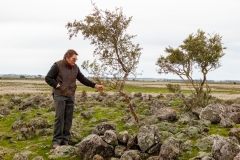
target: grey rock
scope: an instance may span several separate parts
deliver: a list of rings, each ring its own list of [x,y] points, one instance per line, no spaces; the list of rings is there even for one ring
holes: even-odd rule
[[[136,93],[135,94],[134,92],[133,97],[138,97],[138,98],[142,97],[142,93],[140,92]]]
[[[105,159],[101,156],[97,154],[95,156],[94,154],[93,160],[103,160]]]
[[[240,160],[240,151],[234,158],[233,160]]]
[[[199,152],[198,156],[195,157],[190,159],[191,160],[216,160],[210,156],[210,153],[200,152]]]
[[[240,124],[240,112],[233,112],[229,114],[230,119],[235,123],[238,124]]]
[[[81,112],[81,116],[84,118],[91,118],[93,113],[90,111],[83,111],[85,112]]]
[[[167,107],[166,106],[163,102],[159,100],[154,100],[156,101],[153,101],[150,107],[150,109],[149,109],[151,114],[155,114],[159,109],[163,108]]]
[[[119,158],[111,157],[110,160],[121,160]]]
[[[33,160],[44,160],[42,156],[38,156],[32,159]]]
[[[162,108],[160,109],[155,113],[158,119],[158,120],[162,120],[173,121],[177,120],[177,115],[176,111],[170,108]]]
[[[200,128],[193,126],[187,128],[182,132],[184,133],[189,137],[194,138],[198,137],[199,134],[201,134],[201,132]]]
[[[114,151],[114,147],[110,145],[103,141],[101,137],[95,134],[92,134],[84,138],[81,142],[76,145],[78,148],[78,153],[83,160],[88,160],[92,159],[94,155],[99,154],[99,155],[105,157],[103,158],[111,157],[113,155]]]
[[[127,148],[125,147],[127,146],[119,145],[115,147],[114,153],[116,157],[121,157],[123,155],[124,151],[126,151]]]
[[[222,118],[220,122],[220,127],[225,128],[232,128],[234,124],[232,120],[229,118]]]
[[[20,153],[16,153],[13,158],[12,160],[28,160],[28,157],[24,155],[23,155]]]
[[[7,108],[1,107],[0,110],[0,114],[3,115],[9,115],[10,114],[10,110]]]
[[[240,112],[240,104],[232,104],[230,107],[232,112]]]
[[[217,139],[221,136],[217,135],[213,134],[214,135],[210,135],[206,137],[199,139],[197,141],[196,145],[195,145],[198,149],[203,151],[204,150],[209,150],[211,149],[214,142],[214,139]]]
[[[234,141],[228,138],[220,137],[216,139],[215,138],[212,148],[212,155],[214,159],[221,160],[225,160],[229,159],[230,160],[234,158],[240,151],[240,149],[239,145],[234,142],[232,142]]]
[[[152,125],[153,126],[146,125],[148,126],[143,126],[139,128],[139,132],[137,136],[138,144],[141,150],[141,151],[145,152],[155,145],[160,144],[158,143],[162,143],[161,138],[161,136],[159,132],[158,131],[157,127]]]
[[[220,104],[214,104],[216,105],[211,104],[202,109],[201,113],[200,114],[200,118],[203,119],[209,120],[211,123],[215,124],[220,122],[221,120],[222,114],[224,114],[227,114],[225,113],[224,112],[223,110],[223,112],[223,113],[221,111],[221,109],[224,110],[224,109],[226,107]]]
[[[188,124],[191,119],[189,115],[187,114],[181,114],[178,120],[179,123],[184,124]]]
[[[105,122],[101,122],[103,123],[97,125],[93,130],[93,133],[99,135],[104,135],[104,133],[108,130],[116,130],[116,125],[112,123]]]
[[[59,147],[52,151],[50,156],[53,157],[61,158],[65,158],[76,155],[77,154],[76,150],[77,152],[77,148],[69,145],[63,145]]]
[[[199,107],[195,107],[193,108],[192,109],[192,113],[193,113],[198,116],[200,116],[200,114],[203,108]]]
[[[181,143],[182,142],[172,137],[169,138],[167,138],[163,143],[160,150],[159,156],[159,160],[169,160],[176,159],[181,153],[181,148],[180,150]]]
[[[44,129],[40,129],[38,133],[38,135],[43,136],[47,136],[52,135],[52,131],[53,133],[52,129],[48,128],[50,129],[46,128],[42,128]]]
[[[153,156],[151,157],[150,157],[146,160],[158,160],[159,158],[159,156]]]
[[[118,139],[116,134],[115,131],[111,130],[107,130],[104,134],[104,136],[102,136],[102,139],[107,143],[111,145],[112,145],[116,146],[118,143]]]
[[[19,121],[15,121],[12,125],[11,130],[14,131],[18,130],[22,128],[27,127],[27,124],[21,120],[17,120]]]
[[[140,152],[137,150],[128,150],[130,151],[125,151],[123,155],[121,156],[120,160],[142,160],[141,155],[140,157]]]
[[[137,135],[135,134],[130,134],[127,142],[127,149],[136,149],[137,147]]]
[[[119,141],[120,142],[124,144],[127,144],[129,136],[128,135],[128,131],[121,131],[123,132],[119,132],[117,136],[117,137]]]
[[[240,144],[240,128],[231,128],[228,135],[230,136],[228,137],[235,137],[238,141]]]
[[[194,146],[192,141],[190,140],[188,140],[184,142],[181,144],[181,150],[185,152],[192,151],[192,149]]]
[[[36,135],[36,129],[33,127],[30,127],[26,128],[21,128],[20,131],[21,135],[20,133],[17,138],[19,140],[24,140],[34,138]]]
[[[47,120],[40,118],[34,118],[36,119],[32,119],[28,122],[27,126],[30,127],[35,127],[33,128],[38,129],[49,128],[50,126]]]
[[[220,104],[210,104],[208,105],[204,108],[202,110],[200,114],[200,118],[203,119],[209,120],[210,122],[214,124],[219,123],[222,118],[227,118],[230,112],[231,112],[231,108],[227,106]]]
[[[155,154],[159,154],[162,143],[158,143],[154,145],[146,152],[151,155]]]

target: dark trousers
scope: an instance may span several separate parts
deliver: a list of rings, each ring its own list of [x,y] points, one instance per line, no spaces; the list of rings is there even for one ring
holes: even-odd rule
[[[68,144],[70,136],[70,131],[72,124],[73,112],[74,108],[74,104],[75,96],[73,96],[67,97],[56,94],[53,95],[54,100],[55,114],[54,127],[52,143],[61,145]]]

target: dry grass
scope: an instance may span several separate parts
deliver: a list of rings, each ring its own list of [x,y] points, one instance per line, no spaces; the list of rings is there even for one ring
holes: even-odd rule
[[[0,95],[7,94],[13,94],[18,95],[16,94],[33,93],[51,93],[51,87],[47,85],[44,79],[0,79]],[[221,99],[232,99],[239,98],[240,96],[240,85],[238,84],[226,83],[210,83],[209,85],[213,91],[212,95]],[[146,87],[162,88],[166,88],[166,85],[171,82],[150,81],[127,81],[126,84],[135,86]],[[182,90],[190,90],[189,86],[185,83],[176,83],[176,82],[173,84],[178,84],[180,85]],[[78,87],[84,87],[78,82],[77,81]],[[156,94],[152,93],[150,93],[154,95]]]

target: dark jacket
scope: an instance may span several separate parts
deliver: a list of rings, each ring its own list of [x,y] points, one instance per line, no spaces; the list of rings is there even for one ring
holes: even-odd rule
[[[55,93],[64,96],[71,96],[75,94],[76,88],[76,79],[80,81],[83,84],[90,87],[94,88],[96,84],[87,79],[80,71],[79,67],[76,64],[72,67],[69,66],[65,60],[61,60],[59,61],[54,63],[45,78],[46,83],[53,87],[53,93]],[[61,87],[56,88],[57,84],[61,85],[59,86]]]

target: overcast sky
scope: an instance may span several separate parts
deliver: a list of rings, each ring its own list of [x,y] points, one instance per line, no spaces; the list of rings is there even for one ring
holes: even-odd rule
[[[164,78],[178,78],[177,76],[171,75],[159,75],[156,71],[157,67],[155,64],[160,55],[164,55],[165,47],[171,46],[175,48],[182,44],[182,41],[192,33],[196,33],[199,28],[207,33],[219,33],[222,37],[223,46],[228,47],[225,51],[226,55],[221,59],[222,67],[208,74],[208,79],[221,80],[240,80],[240,71],[239,67],[240,57],[240,0],[141,0],[92,0],[101,9],[107,9],[112,11],[117,7],[123,7],[123,14],[128,17],[133,16],[132,21],[126,33],[138,36],[134,39],[134,43],[139,43],[143,49],[138,68],[138,72],[142,72],[142,75],[137,77]],[[93,7],[90,0],[7,0],[0,0],[0,74],[8,74],[12,73],[19,74],[46,75],[53,63],[61,59],[68,49],[75,49],[79,54],[77,63],[79,67],[84,60],[92,60],[94,47],[90,45],[89,40],[83,40],[83,36],[80,33],[77,38],[70,40],[65,27],[68,21],[72,22],[76,19],[77,21],[82,20],[89,14],[92,13]],[[194,78],[199,79],[201,74],[195,72]],[[86,72],[80,68],[83,73],[87,76]]]

